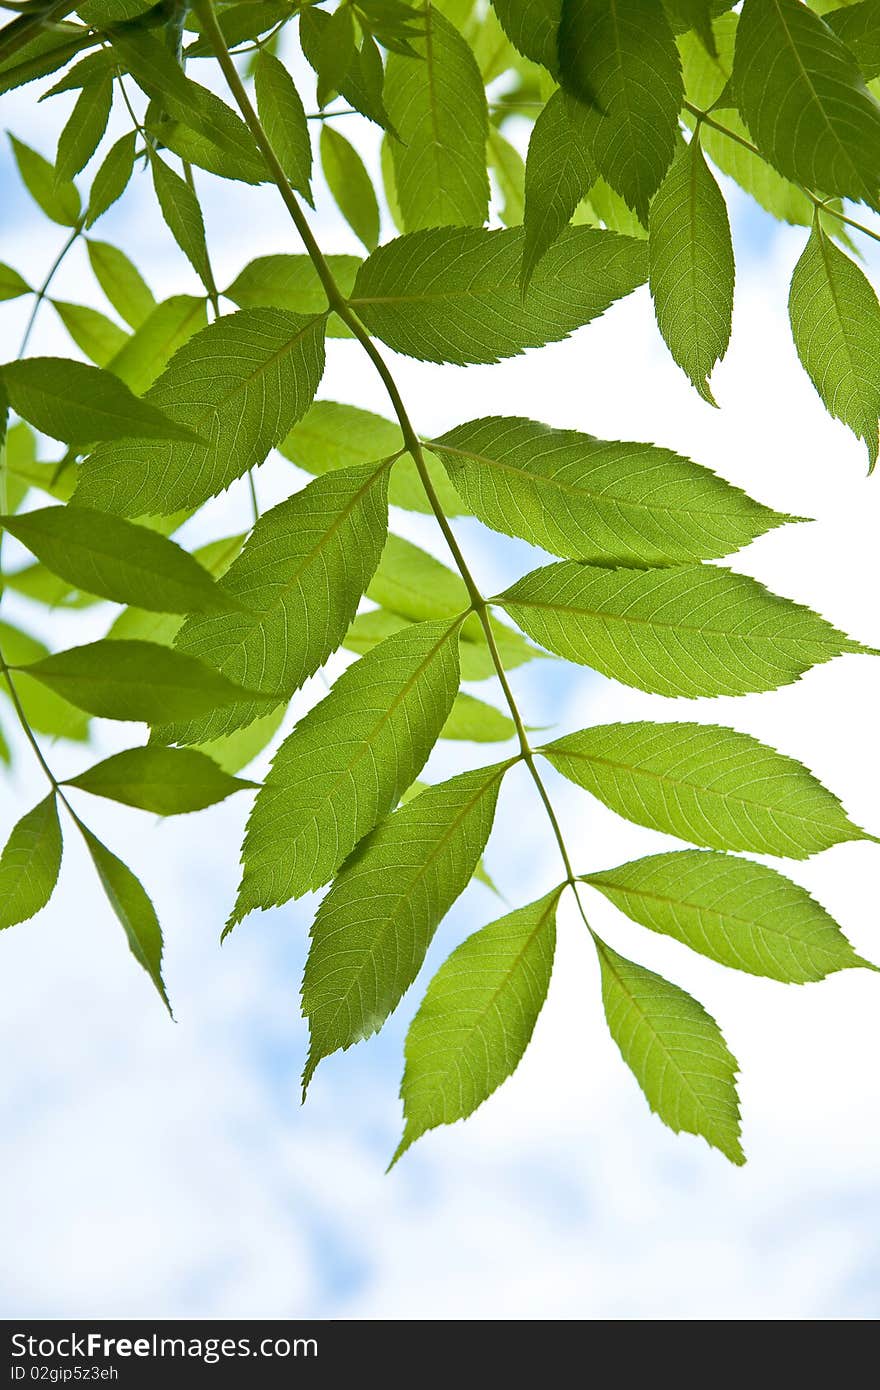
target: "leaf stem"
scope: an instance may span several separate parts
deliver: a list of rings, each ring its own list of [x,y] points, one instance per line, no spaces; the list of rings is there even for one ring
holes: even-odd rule
[[[577,894],[576,879],[558,820],[534,758],[523,720],[514,697],[496,642],[487,603],[473,576],[436,492],[425,458],[420,438],[413,425],[391,371],[371,336],[349,304],[339,287],[249,97],[229,51],[216,17],[212,0],[194,0],[193,8],[201,23],[203,32],[212,45],[231,92],[263,156],[324,288],[330,307],[349,328],[370,359],[386,390],[399,423],[407,450],[413,459],[431,508],[468,592],[473,610],[480,621],[497,675],[517,733],[522,759],[527,766],[547,814],[565,869],[566,881]]]
[[[55,276],[67,255],[83,231],[84,223],[81,219],[75,226],[51,266],[40,287],[36,292],[32,308],[18,351],[18,357],[22,357],[26,350],[41,306],[47,297],[48,291]]]

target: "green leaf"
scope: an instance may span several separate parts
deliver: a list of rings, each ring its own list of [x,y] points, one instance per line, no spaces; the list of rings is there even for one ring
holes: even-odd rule
[[[780,174],[760,156],[738,141],[704,124],[700,131],[700,141],[703,149],[718,169],[732,178],[753,198],[776,218],[795,224],[808,225],[812,221],[813,206],[803,191]],[[715,23],[718,55],[713,58],[696,37],[684,33],[679,40],[688,98],[703,111],[712,108],[726,90],[726,101],[733,100],[730,84],[738,19],[737,14],[725,14]],[[713,112],[734,135],[751,142],[750,133],[737,110],[715,108]],[[693,127],[695,119],[685,110],[682,118]]]
[[[150,439],[187,441],[183,447],[192,449],[193,431],[155,406],[135,396],[112,373],[67,358],[33,357],[4,364],[1,370],[11,404],[16,411],[42,432],[71,444],[81,444],[96,440],[113,440],[135,436]]]
[[[880,106],[865,88],[854,57],[831,28],[798,0],[745,0],[738,25],[733,75],[739,109],[762,153],[785,177],[826,194],[837,194],[876,205],[880,183]]]
[[[581,199],[585,197],[595,180],[597,171],[587,143],[582,137],[580,113],[572,99],[559,89],[550,99],[537,118],[530,137],[526,162],[523,259],[521,278],[523,289],[527,289],[536,266],[570,221]]]
[[[178,245],[207,289],[211,283],[211,274],[202,213],[195,192],[190,185],[155,154],[151,160],[151,169],[157,200],[164,219]]]
[[[784,522],[787,518],[760,504],[710,471],[670,451],[647,444],[606,442],[569,430],[558,430],[518,417],[490,417],[462,424],[430,444],[445,465],[456,490],[479,519],[496,530],[522,538],[560,556],[608,563],[656,565],[720,557]]]
[[[370,120],[385,128],[389,126],[389,119],[382,100],[382,94],[377,81],[379,75],[363,52],[355,50],[340,85],[339,95]],[[317,71],[321,70],[323,62],[323,48],[333,17],[314,6],[308,6],[300,10],[300,40],[303,52],[311,66]],[[365,44],[365,51],[369,55],[371,49]]]
[[[157,724],[163,721],[193,719],[209,711],[241,700],[245,694],[256,702],[266,699],[256,692],[246,692],[203,662],[182,652],[146,641],[105,639],[44,657],[25,666],[24,673],[81,709],[99,717]]]
[[[557,770],[629,820],[697,844],[720,850],[738,850],[801,859],[845,841],[873,838],[849,821],[838,799],[798,761],[782,754],[749,735],[714,725],[639,722],[595,727],[564,736],[540,750]]]
[[[151,745],[125,750],[102,761],[77,776],[66,781],[65,785],[130,806],[164,816],[197,811],[221,801],[239,790],[252,788],[256,785],[230,776],[202,752]]]
[[[31,288],[17,271],[5,264],[0,263],[0,300],[5,301],[11,300],[33,292]]]
[[[561,889],[490,924],[466,939],[450,956],[434,976],[408,1032],[405,1046],[406,1065],[401,1088],[405,1117],[405,1130],[392,1164],[427,1130],[468,1117],[514,1072],[528,1046],[549,987],[556,942],[555,914]]]
[[[325,124],[321,130],[320,145],[322,168],[330,191],[345,219],[369,252],[376,248],[379,238],[379,209],[371,179],[357,151],[340,133]]]
[[[88,738],[89,726],[85,714],[26,674],[23,670],[17,669],[14,678],[15,689],[30,726],[39,734],[81,742]],[[9,665],[17,668],[28,662],[36,661],[48,655],[48,650],[43,643],[5,622],[0,622],[0,644],[4,658]],[[8,694],[8,682],[5,675],[0,675],[0,690]]]
[[[243,877],[227,930],[256,908],[278,906],[326,884],[357,844],[393,809],[422,768],[450,712],[459,684],[456,624],[428,623],[408,628],[391,637],[340,675],[330,694],[311,709],[282,744],[252,810],[242,852]]]
[[[712,25],[713,12],[720,8],[731,8],[731,4],[726,0],[721,0],[720,5],[710,0],[662,0],[675,33],[694,29],[707,53],[711,57],[717,56],[717,47]]]
[[[138,879],[129,868],[80,822],[80,828],[108,900],[126,935],[131,952],[151,978],[167,1008],[171,1011],[161,972],[163,945],[161,929],[152,902]]]
[[[278,447],[284,457],[313,476],[378,460],[400,452],[404,446],[399,426],[374,413],[331,401],[317,401]],[[393,465],[389,485],[389,502],[406,509],[431,515],[431,506],[411,456],[406,454]],[[442,468],[432,455],[426,454],[426,462],[438,498],[447,517],[461,515],[465,509]]]
[[[837,971],[867,965],[855,952],[827,911],[803,888],[770,867],[712,851],[688,850],[652,856],[583,877],[583,881],[599,891],[630,919],[651,930],[670,937],[726,966],[787,983],[818,981]]]
[[[367,596],[391,613],[380,613],[378,628],[365,650],[400,627],[400,623],[388,625],[387,619],[395,614],[411,623],[456,617],[470,608],[470,598],[460,577],[425,551],[396,535],[389,534],[379,565],[367,589]],[[481,680],[496,673],[477,614],[471,614],[461,627],[461,665],[463,680]],[[538,653],[510,628],[492,619],[493,632],[505,666],[512,668],[534,658]],[[355,625],[362,633],[370,627],[368,620],[376,620],[378,615],[367,613],[358,618]],[[351,642],[351,631],[345,642],[353,651],[363,649]]]
[[[880,377],[877,366],[880,343],[880,305],[871,283],[860,268],[831,242],[816,224],[792,277],[789,299],[789,311],[794,341],[800,359],[828,411],[866,444],[871,470],[878,458],[878,416],[880,412]]]
[[[845,652],[865,651],[810,609],[772,593],[754,579],[718,567],[688,566],[657,570],[605,569],[569,562],[551,565],[525,576],[498,599],[529,637],[566,659],[588,665],[607,676],[640,689],[668,696],[736,695],[772,689],[793,682],[808,669]]]
[[[50,608],[79,609],[93,606],[101,601],[95,596],[87,593],[59,578],[42,564],[34,563],[14,572],[7,572],[4,576],[5,585],[12,591]]]
[[[260,50],[255,60],[253,72],[259,117],[291,185],[312,204],[311,186],[312,152],[306,116],[299,94],[287,70],[280,61],[265,50]]]
[[[273,696],[276,702],[286,701],[338,648],[378,561],[387,529],[387,468],[370,466],[328,474],[261,516],[242,551],[220,582],[221,590],[243,606],[239,614],[188,618],[177,638],[178,649],[206,661],[236,683]],[[266,709],[259,700],[247,699],[206,719],[162,730],[162,742],[201,743],[248,724]]]
[[[516,730],[513,721],[495,707],[467,694],[457,695],[440,735],[442,739],[478,742],[493,742],[506,741],[515,736]]]
[[[157,532],[96,510],[72,506],[40,508],[16,516],[0,518],[0,523],[52,571],[82,591],[121,603],[132,604],[150,610],[181,613],[227,611],[239,608],[190,554]]]
[[[558,67],[557,37],[562,13],[562,0],[493,0],[493,7],[501,25],[515,47],[522,55],[543,66],[555,74]]]
[[[230,734],[195,746],[197,750],[209,756],[222,770],[231,775],[239,772],[253,762],[269,745],[283,722],[286,712],[283,705],[258,718],[245,728],[237,730]]]
[[[615,953],[608,945],[594,937],[600,964],[603,1002],[609,1030],[654,1112],[674,1131],[700,1135],[738,1166],[746,1161],[741,1147],[739,1107],[735,1079],[739,1066],[727,1047],[718,1025],[695,999],[672,983]]]
[[[84,86],[59,137],[56,164],[56,178],[62,182],[70,180],[89,162],[104,134],[109,119],[113,95],[113,81],[109,75],[99,81]]]
[[[424,361],[487,364],[566,337],[575,329],[599,316],[616,300],[630,293],[647,278],[647,251],[642,242],[586,226],[566,230],[536,268],[525,301],[518,283],[523,251],[523,231],[511,229],[492,231],[467,228],[447,228],[412,233],[385,244],[369,257],[359,271],[351,304],[368,328],[392,349]]]
[[[707,379],[728,348],[731,333],[735,269],[733,247],[725,200],[705,161],[696,136],[676,158],[651,205],[649,243],[650,283],[659,329],[673,357],[706,401],[716,404]]]
[[[594,110],[584,114],[591,130],[592,151],[600,172],[647,226],[649,204],[672,160],[683,93],[681,67],[673,33],[660,0],[563,0],[558,49],[564,86]]]
[[[197,431],[203,443],[155,444],[140,439],[97,450],[82,466],[77,503],[130,516],[169,513],[199,505],[260,463],[310,405],[324,368],[323,321],[270,309],[248,309],[217,320],[183,344],[144,399],[184,427]]]
[[[139,328],[156,306],[156,301],[140,274],[124,252],[108,243],[88,238],[86,243],[91,267],[102,290],[117,313],[134,329]]]
[[[488,214],[489,190],[486,168],[488,117],[484,85],[473,51],[457,29],[429,4],[424,11],[425,34],[412,42],[418,58],[390,54],[387,65],[386,104],[398,137],[391,142],[399,205],[407,232],[445,225],[481,226]]]
[[[136,131],[131,131],[119,138],[110,149],[95,174],[89,199],[85,226],[89,228],[114,204],[126,189],[133,172],[136,143]]]
[[[172,120],[159,120],[156,132],[164,144],[178,154],[222,176],[255,184],[267,181],[268,173],[249,130],[237,115],[215,94],[189,79],[169,48],[144,30],[116,28],[111,35],[112,44],[125,68],[144,91]]]
[[[23,817],[14,827],[0,858],[0,930],[29,919],[47,905],[53,893],[60,870],[62,854],[62,836],[53,792]]]
[[[74,184],[70,180],[56,179],[54,166],[40,154],[13,136],[9,136],[19,174],[30,195],[49,219],[64,226],[74,227],[78,221],[81,209],[80,196]]]
[[[356,50],[353,11],[348,5],[342,4],[329,17],[320,47],[320,60],[317,67],[317,97],[319,106],[323,108],[334,95],[340,92],[356,55]]]
[[[855,57],[862,76],[866,82],[880,76],[880,0],[858,0],[858,3],[832,9],[824,14],[824,20]]]
[[[585,211],[590,214],[585,220],[589,223],[599,222],[608,229],[628,236],[646,239],[648,234],[638,217],[627,205],[623,198],[602,178],[597,178],[590,190],[588,200],[580,205],[579,212]]]
[[[107,634],[110,639],[139,639],[171,646],[184,620],[177,614],[160,614],[138,607],[128,606],[117,616]],[[224,573],[242,548],[245,536],[241,534],[209,543],[193,551],[193,558],[216,579]]]
[[[99,311],[89,307],[53,299],[52,304],[72,339],[85,355],[97,366],[105,367],[123,348],[129,336],[118,324]]]
[[[107,363],[107,368],[117,376],[137,395],[143,394],[153,383],[176,351],[207,323],[205,298],[179,294],[159,303],[111,361]]]
[[[240,307],[273,307],[311,316],[327,313],[328,305],[326,293],[310,258],[306,255],[274,254],[256,258],[247,265],[223,294]],[[351,255],[327,255],[325,260],[343,295],[347,297],[351,294],[361,258]],[[327,336],[351,338],[351,331],[335,314],[331,314],[327,323]]]
[[[498,215],[504,226],[513,227],[522,225],[525,211],[525,164],[520,153],[498,130],[494,125],[490,124],[487,147],[487,160],[489,169],[494,176],[501,204]]]
[[[417,976],[437,926],[469,882],[489,836],[501,781],[509,763],[471,771],[425,790],[386,819],[345,865],[319,908],[312,930],[303,986],[303,1012],[310,1024],[310,1049],[303,1080],[305,1089],[320,1059],[377,1032]]]

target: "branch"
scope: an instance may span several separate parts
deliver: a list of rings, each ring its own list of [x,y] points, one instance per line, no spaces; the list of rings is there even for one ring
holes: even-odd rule
[[[276,184],[324,288],[330,307],[343,321],[368,355],[388,394],[403,435],[407,450],[413,459],[432,510],[470,597],[473,610],[480,621],[497,675],[517,733],[522,759],[528,768],[546,812],[565,868],[566,880],[577,896],[577,884],[559,823],[540,773],[496,643],[486,600],[477,585],[434,488],[419,437],[413,425],[391,371],[368,331],[351,308],[339,287],[292,189],[270,140],[252,104],[229,51],[216,17],[212,0],[195,0],[193,8],[213,48],[230,90]]]

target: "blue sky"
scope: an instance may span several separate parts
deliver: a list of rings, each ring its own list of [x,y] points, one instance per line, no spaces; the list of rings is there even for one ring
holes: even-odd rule
[[[199,816],[161,825],[121,808],[89,804],[93,827],[143,875],[165,924],[168,980],[178,1022],[169,1024],[103,903],[70,834],[60,891],[42,917],[0,937],[0,1248],[0,1315],[598,1318],[818,1318],[876,1316],[880,1291],[880,1147],[877,983],[854,972],[802,990],[736,976],[623,922],[601,899],[591,906],[597,927],[621,949],[693,990],[719,1020],[741,1063],[747,1169],[736,1171],[698,1140],[671,1136],[651,1115],[604,1030],[590,945],[569,908],[564,910],[551,995],[526,1060],[512,1081],[468,1123],[426,1137],[387,1178],[383,1173],[401,1125],[397,1091],[405,1026],[420,998],[420,982],[379,1037],[323,1064],[303,1109],[297,1083],[306,1045],[297,997],[312,902],[249,918],[221,951],[216,940],[236,883],[235,851],[248,805],[243,796]],[[876,564],[880,503],[857,444],[827,416],[794,358],[785,318],[786,283],[805,233],[776,227],[733,197],[739,260],[734,345],[715,379],[721,412],[702,404],[666,355],[643,291],[564,343],[493,368],[437,369],[402,360],[394,367],[421,426],[432,431],[487,412],[520,413],[605,436],[651,439],[689,453],[776,507],[819,520],[772,534],[736,557],[735,566],[810,604],[864,641],[880,645]],[[804,759],[841,794],[853,817],[877,831],[879,669],[865,658],[844,657],[785,690],[743,701],[665,702],[544,661],[512,674],[530,721],[571,728],[615,718],[698,718],[735,724]],[[554,850],[527,782],[514,773],[506,787],[487,863],[513,904],[536,898],[558,879]],[[214,186],[201,183],[221,283],[255,254],[299,249],[269,191]],[[877,959],[876,846],[846,845],[790,871],[836,914],[861,950]],[[557,779],[552,783],[579,869],[589,870],[665,847]],[[133,192],[95,231],[121,243],[162,293],[195,289],[190,274],[142,192]],[[0,257],[31,274],[49,265],[64,235],[32,214],[4,162]],[[374,381],[352,343],[333,343],[321,395],[382,409]],[[526,548],[494,540],[467,522],[461,539],[484,584],[495,585],[529,564]],[[437,934],[431,963],[500,909],[486,888],[472,886]],[[30,91],[7,102],[7,124],[50,154],[60,108],[33,108]],[[0,805],[5,829],[43,790],[23,748]],[[57,287],[64,298],[102,305],[83,255],[72,256]],[[88,615],[78,627],[28,613],[50,639],[77,641],[102,629],[107,615]],[[201,522],[205,535],[235,530],[245,501],[235,488]],[[295,475],[275,460],[259,476],[264,504],[284,495]],[[51,309],[44,310],[31,351],[66,350]],[[342,224],[326,215],[319,230],[328,249],[356,250]],[[443,554],[428,521],[397,516],[406,533]],[[22,306],[4,309],[6,354],[15,353]],[[64,773],[86,765],[83,751],[58,746],[51,756]],[[124,730],[102,727],[101,748],[122,746]],[[455,753],[475,766],[485,752],[471,746]],[[437,777],[453,765],[446,751],[431,766]],[[321,693],[314,682],[296,710]]]

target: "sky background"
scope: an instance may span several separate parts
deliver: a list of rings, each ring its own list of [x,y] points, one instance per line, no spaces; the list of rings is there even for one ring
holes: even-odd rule
[[[592,947],[566,900],[550,996],[520,1070],[470,1121],[427,1135],[386,1178],[402,1120],[397,1095],[404,1033],[431,971],[459,940],[505,909],[482,885],[471,886],[439,930],[425,971],[380,1036],[322,1064],[303,1109],[298,1084],[307,1041],[297,997],[313,900],[249,918],[220,950],[217,939],[237,883],[236,851],[249,804],[244,795],[201,814],[165,822],[81,796],[92,826],[144,879],[165,928],[167,982],[178,1022],[169,1023],[69,831],[61,882],[49,909],[0,938],[0,1317],[249,1317],[577,1319],[870,1319],[880,1311],[880,987],[868,972],[846,972],[816,986],[788,987],[727,971],[627,922],[595,893],[587,906],[596,928],[621,950],[694,992],[718,1020],[740,1062],[746,1169],[736,1170],[698,1138],[672,1136],[652,1115],[605,1030]],[[606,437],[651,440],[692,456],[776,508],[817,520],[770,534],[736,556],[732,566],[813,607],[863,642],[880,646],[877,588],[880,482],[866,478],[864,449],[828,417],[796,359],[786,320],[787,282],[807,233],[778,226],[730,189],[739,271],[732,348],[712,380],[721,411],[703,404],[665,352],[643,289],[567,341],[492,368],[436,368],[399,358],[393,367],[418,425],[430,433],[485,413],[516,413]],[[835,789],[855,821],[880,832],[880,662],[847,655],[778,692],[737,700],[660,700],[550,661],[515,670],[511,681],[529,721],[566,730],[619,718],[692,719],[733,724],[802,759]],[[486,863],[513,905],[536,899],[560,878],[553,844],[532,788],[518,768],[506,781]],[[276,194],[199,178],[218,283],[226,286],[249,258],[270,251],[300,251]],[[850,844],[784,870],[821,898],[862,953],[879,960],[876,845]],[[680,845],[630,825],[550,773],[548,777],[579,872]],[[125,247],[160,297],[198,289],[140,180],[94,232]],[[3,151],[0,258],[39,281],[66,237],[29,206]],[[355,343],[332,342],[320,395],[386,411],[378,386]],[[532,565],[535,554],[464,522],[459,537],[482,583],[497,587]],[[35,107],[36,86],[4,99],[6,125],[50,157],[69,97]],[[7,612],[56,644],[88,640],[109,626],[109,608],[58,619],[9,596]],[[26,749],[15,738],[15,768],[0,787],[0,832],[45,793]],[[79,246],[57,280],[58,296],[107,310]],[[200,517],[196,537],[239,531],[247,500],[237,487]],[[496,749],[447,744],[427,770],[432,777],[496,758]],[[264,506],[303,480],[276,458],[258,476]],[[50,307],[44,307],[30,352],[72,352]],[[343,223],[326,212],[316,224],[325,250],[358,250]],[[446,557],[429,521],[396,513],[396,528]],[[3,306],[4,355],[15,355],[27,303]],[[51,762],[66,776],[94,761],[91,751],[57,744]],[[97,723],[102,752],[136,741],[137,730]],[[293,706],[298,713],[323,692],[313,681]]]

